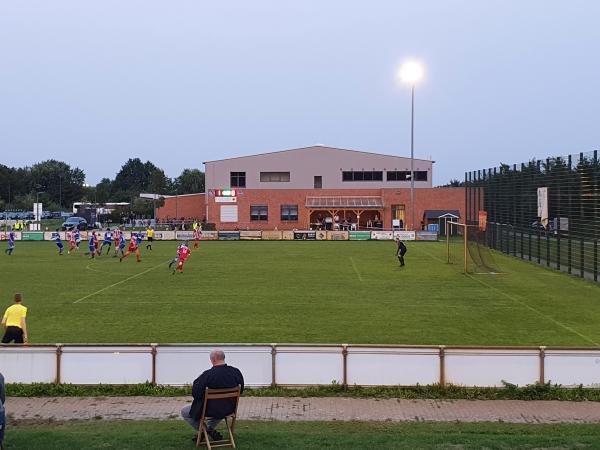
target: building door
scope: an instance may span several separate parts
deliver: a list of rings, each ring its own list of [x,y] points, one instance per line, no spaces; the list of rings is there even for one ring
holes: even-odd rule
[[[314,176],[314,188],[317,189],[321,189],[322,187],[322,176]]]
[[[404,229],[406,225],[405,216],[405,205],[391,205],[392,219],[392,227],[396,226],[402,229]],[[393,222],[397,220],[399,222]]]

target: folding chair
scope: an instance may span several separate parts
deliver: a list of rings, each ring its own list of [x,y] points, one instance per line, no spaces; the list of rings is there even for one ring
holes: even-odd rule
[[[205,388],[204,401],[196,443],[196,447],[202,446],[206,446],[208,450],[217,447],[229,447],[236,448],[234,437],[234,429],[241,390],[241,386],[239,385],[234,388],[216,389]],[[227,427],[228,435],[228,439],[210,442],[207,430],[207,421],[214,418],[206,415],[209,402],[221,401],[231,399],[235,400],[234,411],[223,418]]]

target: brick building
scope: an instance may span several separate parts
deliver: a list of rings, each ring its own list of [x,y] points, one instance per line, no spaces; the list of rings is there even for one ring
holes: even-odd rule
[[[336,223],[349,229],[380,228],[390,229],[394,226],[410,229],[420,229],[425,210],[457,209],[464,218],[465,193],[463,188],[432,188],[432,160],[414,159],[415,185],[415,224],[410,224],[410,158],[319,146],[302,148],[205,162],[206,193],[166,197],[164,207],[157,209],[157,218],[164,220],[170,218],[195,218],[216,224],[218,230],[248,229],[305,229],[319,227],[336,227]]]

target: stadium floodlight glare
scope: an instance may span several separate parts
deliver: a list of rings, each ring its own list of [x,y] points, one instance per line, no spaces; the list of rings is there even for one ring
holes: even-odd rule
[[[414,187],[414,103],[415,85],[424,77],[424,69],[422,64],[415,60],[409,60],[404,63],[401,66],[398,73],[399,79],[404,83],[411,85],[411,156],[410,179],[411,184],[410,189],[411,219],[411,229],[416,231],[415,222]]]
[[[420,62],[413,60],[409,60],[402,64],[399,70],[398,75],[402,82],[408,84],[413,85],[419,82],[423,78],[424,74],[424,70],[422,65]]]

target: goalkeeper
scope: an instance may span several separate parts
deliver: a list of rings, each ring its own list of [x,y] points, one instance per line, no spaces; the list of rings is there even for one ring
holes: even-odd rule
[[[399,239],[397,239],[397,247],[396,254],[400,263],[400,267],[405,266],[404,256],[407,252],[407,248],[403,241]]]

